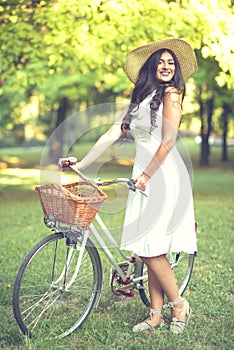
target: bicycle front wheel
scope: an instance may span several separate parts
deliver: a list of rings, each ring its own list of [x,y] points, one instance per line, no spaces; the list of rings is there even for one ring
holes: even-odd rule
[[[88,316],[90,312],[99,299],[102,286],[102,271],[100,259],[98,252],[92,242],[88,239],[81,259],[81,251],[82,235],[76,237],[76,242],[72,244],[63,233],[56,233],[45,238],[35,246],[25,259],[20,268],[15,282],[13,294],[13,309],[16,320],[20,328],[25,335],[38,337],[42,339],[59,338],[67,336],[83,323]]]
[[[168,253],[167,258],[169,262],[174,273],[175,277],[177,281],[177,285],[179,290],[179,294],[182,296],[185,291],[187,287],[191,277],[194,264],[195,254],[190,254],[182,252],[180,253]],[[143,261],[139,259],[136,267],[135,276],[142,276],[142,279],[139,284],[139,293],[142,300],[144,304],[148,307],[150,307],[150,299],[148,285],[147,268]]]

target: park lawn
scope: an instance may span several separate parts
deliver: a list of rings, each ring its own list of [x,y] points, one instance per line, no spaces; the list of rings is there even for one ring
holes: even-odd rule
[[[233,170],[229,170],[230,166],[225,169],[212,168],[206,169],[194,169],[193,183],[196,218],[198,225],[198,253],[192,278],[185,295],[190,302],[193,311],[189,326],[185,334],[179,336],[170,334],[166,328],[138,335],[132,333],[131,329],[134,324],[141,321],[146,315],[147,310],[138,296],[133,299],[115,297],[111,292],[108,284],[109,280],[109,264],[101,252],[104,271],[104,278],[103,291],[98,311],[92,313],[81,329],[76,330],[70,337],[57,341],[30,341],[22,336],[17,326],[12,313],[12,290],[17,271],[25,255],[38,240],[51,232],[43,225],[41,208],[36,193],[33,189],[38,183],[38,172],[34,169],[3,169],[1,176],[0,198],[1,262],[1,283],[0,308],[1,320],[0,347],[7,349],[62,349],[123,350],[146,350],[163,349],[167,350],[196,349],[216,349],[229,350],[234,347],[231,335],[233,331],[233,292],[232,288],[233,270],[233,240],[234,212],[233,208],[234,188]],[[110,219],[112,224],[120,219],[116,216]],[[113,173],[108,173],[108,177],[112,177]]]

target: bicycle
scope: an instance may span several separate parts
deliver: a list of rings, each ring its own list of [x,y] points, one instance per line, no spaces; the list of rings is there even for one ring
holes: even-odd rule
[[[108,181],[94,180],[88,178],[74,167],[75,162],[74,158],[68,158],[65,165],[75,171],[83,181],[76,183],[77,189],[73,190],[74,184],[60,186],[54,185],[55,189],[49,185],[40,186],[36,188],[40,195],[40,190],[47,190],[47,196],[45,201],[40,197],[44,214],[44,224],[54,232],[43,239],[28,253],[20,267],[15,282],[13,292],[13,309],[15,318],[21,331],[28,337],[37,336],[41,338],[62,338],[68,335],[81,326],[88,317],[93,308],[97,310],[101,295],[103,274],[101,259],[96,245],[90,237],[91,233],[107,257],[112,267],[110,282],[111,290],[115,295],[133,298],[138,292],[142,301],[146,307],[150,306],[147,282],[147,274],[146,267],[141,259],[133,252],[129,257],[121,250],[98,213],[101,204],[106,198],[105,193],[100,190],[100,186],[108,186],[112,184],[126,184],[130,190],[136,191],[134,181],[126,178],[120,178]],[[178,252],[166,254],[175,275],[182,296],[190,280],[194,264],[195,254],[190,254]],[[55,200],[54,193],[64,199],[60,192],[65,190],[69,192],[69,202],[78,200],[77,210],[84,205],[83,201],[91,197],[92,204],[88,211],[95,209],[91,217],[87,217],[82,207],[77,220],[77,214],[71,219],[62,219],[54,202],[62,198]],[[109,240],[121,258],[121,263],[116,260],[100,235],[100,227],[105,237]],[[90,186],[92,191],[80,190],[82,186]],[[99,228],[95,226],[94,222],[98,222]],[[49,201],[49,207],[45,207]]]

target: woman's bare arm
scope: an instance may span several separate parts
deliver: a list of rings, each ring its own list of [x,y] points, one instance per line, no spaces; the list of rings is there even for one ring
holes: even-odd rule
[[[114,142],[118,140],[122,133],[121,127],[122,121],[126,113],[127,109],[127,107],[126,107],[118,119],[110,128],[110,129],[101,136],[94,145],[84,158],[76,165],[78,169],[82,170],[86,168],[98,159]]]

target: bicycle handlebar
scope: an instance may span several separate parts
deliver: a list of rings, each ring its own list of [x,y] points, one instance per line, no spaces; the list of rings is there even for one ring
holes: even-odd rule
[[[69,157],[67,158],[60,158],[58,164],[61,170],[65,169],[66,168],[70,168],[75,172],[77,173],[79,177],[81,177],[84,181],[88,181],[98,186],[106,186],[114,184],[122,183],[126,183],[129,189],[135,192],[138,191],[142,194],[147,197],[147,195],[143,192],[137,189],[135,185],[135,180],[127,178],[118,178],[110,180],[105,181],[101,181],[101,179],[98,179],[94,180],[87,177],[79,170],[75,167],[77,160],[75,157]]]

